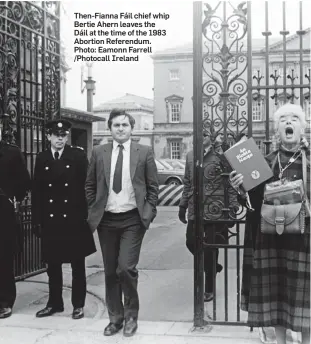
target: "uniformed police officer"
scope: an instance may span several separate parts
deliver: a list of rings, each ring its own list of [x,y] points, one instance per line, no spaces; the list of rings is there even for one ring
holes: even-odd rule
[[[0,318],[7,318],[12,314],[12,310],[16,297],[16,290],[14,272],[14,254],[22,248],[22,233],[20,225],[15,215],[14,204],[17,204],[13,201],[22,201],[26,195],[26,191],[30,189],[30,177],[22,154],[19,148],[15,145],[9,143],[1,139],[1,127],[0,130],[0,222],[0,311]]]
[[[38,154],[36,160],[32,193],[32,216],[35,233],[42,238],[42,250],[43,258],[47,265],[47,271],[49,278],[49,298],[46,307],[37,313],[36,317],[45,317],[64,310],[62,295],[62,263],[71,263],[72,271],[72,298],[73,310],[72,317],[77,320],[84,316],[83,308],[85,303],[86,291],[85,257],[96,251],[93,235],[87,224],[87,206],[84,191],[84,186],[87,172],[88,162],[85,152],[79,148],[73,148],[66,144],[71,123],[65,120],[53,120],[46,124],[47,134],[50,145],[48,149]]]

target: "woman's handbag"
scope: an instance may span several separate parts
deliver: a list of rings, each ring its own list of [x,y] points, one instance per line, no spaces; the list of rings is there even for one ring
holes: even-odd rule
[[[305,217],[309,215],[309,203],[307,195],[306,182],[307,178],[306,171],[306,156],[304,151],[302,151],[303,181],[299,180],[291,182],[284,183],[282,188],[282,183],[278,182],[271,183],[270,186],[266,187],[264,199],[270,204],[263,203],[261,210],[261,232],[265,234],[276,234],[280,235],[284,233],[297,234],[303,234],[305,230]],[[273,190],[275,185],[275,188],[276,194]],[[276,197],[278,193],[281,197]],[[274,201],[274,205],[270,203]]]
[[[284,233],[297,234],[303,234],[305,229],[305,209],[304,202],[300,202],[302,203],[298,203],[279,205],[275,205],[263,204],[261,210],[261,232],[267,234],[276,234],[280,235]]]

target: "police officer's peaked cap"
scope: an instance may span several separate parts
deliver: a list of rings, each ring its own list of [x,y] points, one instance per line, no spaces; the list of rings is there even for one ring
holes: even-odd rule
[[[46,127],[47,133],[50,134],[69,134],[69,131],[72,125],[69,121],[61,119],[56,119],[58,120],[52,120],[48,122],[47,121]]]

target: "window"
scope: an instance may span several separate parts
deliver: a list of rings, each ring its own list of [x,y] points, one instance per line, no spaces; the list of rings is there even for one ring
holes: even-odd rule
[[[172,123],[179,123],[180,121],[181,103],[170,103],[169,106],[170,116],[169,116],[171,124]]]
[[[255,140],[256,144],[261,151],[263,151],[263,147],[262,140]]]
[[[252,120],[255,121],[262,121],[264,116],[263,117],[264,111],[264,102],[262,101],[258,102],[257,100],[253,100],[252,107]]]
[[[264,144],[264,140],[255,140],[256,144],[261,152],[265,155],[266,153],[265,151],[266,147],[265,149],[266,145]]]
[[[179,141],[172,141],[171,144],[171,159],[181,159],[181,155],[180,148],[181,146]]]
[[[179,95],[172,94],[164,99],[166,104],[167,118],[167,122],[170,123],[179,123],[181,120],[181,112],[183,100],[183,97],[177,96]]]
[[[173,70],[169,70],[169,80],[178,80],[180,79],[179,74],[179,69],[171,69]]]

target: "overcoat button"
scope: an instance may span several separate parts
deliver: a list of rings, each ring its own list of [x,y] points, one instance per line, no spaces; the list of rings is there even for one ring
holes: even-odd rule
[[[68,186],[68,183],[65,183],[65,186]]]
[[[66,214],[63,215],[66,219],[67,215]]]
[[[54,200],[50,199],[50,203],[54,202],[52,201]]]
[[[49,187],[52,187],[52,184],[49,184]]]
[[[45,170],[49,170],[49,167],[45,167]]]
[[[68,166],[67,164],[66,168],[70,168],[69,164]]]
[[[50,217],[53,217],[55,215],[51,214],[50,213]]]
[[[69,200],[64,200],[65,203],[69,202],[67,201]]]

